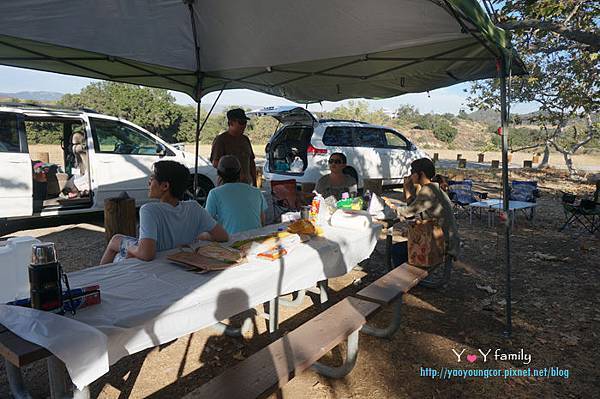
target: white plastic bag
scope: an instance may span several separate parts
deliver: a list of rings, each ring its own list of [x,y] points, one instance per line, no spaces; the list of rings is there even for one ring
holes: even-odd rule
[[[303,171],[304,167],[304,163],[300,157],[296,156],[293,161],[290,165],[290,172],[296,173],[300,173]]]

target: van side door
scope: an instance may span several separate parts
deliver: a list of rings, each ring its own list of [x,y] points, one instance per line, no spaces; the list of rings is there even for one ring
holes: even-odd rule
[[[148,183],[153,164],[162,159],[164,152],[159,151],[159,146],[170,155],[170,151],[162,145],[158,146],[157,140],[144,132],[120,121],[89,117],[94,147],[94,179],[97,190],[96,197],[97,203],[103,203],[104,199],[117,196],[123,191],[127,192],[130,197],[135,199],[138,206],[148,201]]]
[[[16,115],[8,113],[0,113],[0,168],[1,172],[0,177],[0,218],[30,216],[33,212],[33,180],[31,160],[29,155],[23,120]]]
[[[406,176],[410,175],[410,165],[413,160],[413,153],[411,150],[411,144],[407,139],[397,132],[390,130],[385,130],[386,152],[387,150],[390,167],[390,178],[392,179],[391,184],[397,184],[402,183],[402,178]]]
[[[388,151],[385,147],[385,138],[383,130],[379,128],[366,126],[354,127],[354,136],[356,159],[356,163],[359,167],[359,174],[364,178],[380,178],[385,180],[389,180],[391,174]]]

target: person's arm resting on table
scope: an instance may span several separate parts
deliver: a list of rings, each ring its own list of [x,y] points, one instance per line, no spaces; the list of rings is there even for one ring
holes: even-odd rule
[[[132,246],[127,249],[127,258],[134,257],[144,261],[148,261],[153,260],[156,255],[156,241],[152,239],[146,238],[144,239],[140,239],[138,245]]]
[[[225,242],[229,240],[228,234],[224,228],[220,224],[216,224],[214,228],[209,231],[201,233],[198,237],[199,240],[210,241]]]

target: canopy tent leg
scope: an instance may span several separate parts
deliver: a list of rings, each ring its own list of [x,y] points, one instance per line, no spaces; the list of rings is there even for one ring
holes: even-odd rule
[[[198,197],[198,169],[199,147],[199,143],[200,135],[201,131],[206,123],[212,112],[214,108],[218,102],[226,86],[224,85],[214,102],[206,116],[201,125],[199,124],[201,108],[201,101],[199,98],[197,102],[196,117],[196,125],[195,148],[195,166],[193,183],[194,199],[198,200],[197,195]]]
[[[507,72],[506,58],[503,56],[498,62],[498,67],[500,76],[501,112],[502,153],[502,176],[503,198],[503,211],[506,216],[504,223],[505,231],[505,255],[506,277],[505,296],[506,304],[506,325],[503,334],[506,338],[510,338],[512,331],[511,285],[511,261],[510,252],[511,216],[509,210],[509,197],[508,164],[508,108],[506,78]]]

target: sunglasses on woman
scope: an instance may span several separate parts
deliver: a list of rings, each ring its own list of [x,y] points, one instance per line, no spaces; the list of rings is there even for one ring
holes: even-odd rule
[[[329,159],[328,162],[330,164],[343,164],[343,161],[340,159]]]

